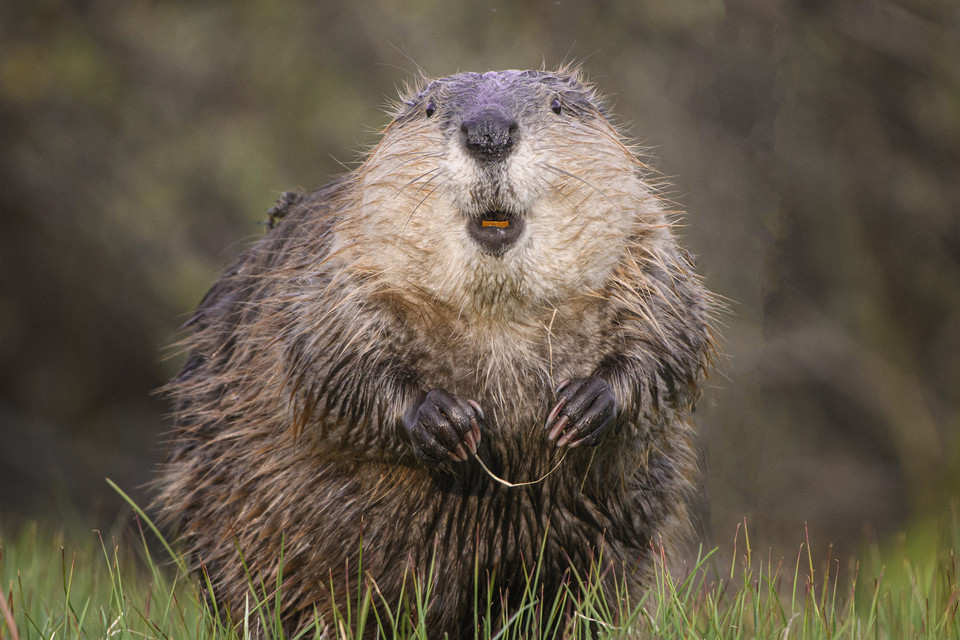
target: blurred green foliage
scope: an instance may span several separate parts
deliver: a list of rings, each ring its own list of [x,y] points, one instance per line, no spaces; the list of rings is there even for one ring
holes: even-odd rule
[[[463,70],[536,67],[578,60],[612,101],[621,124],[651,150],[652,161],[675,185],[670,194],[688,212],[680,232],[697,255],[709,286],[731,300],[723,328],[725,357],[697,417],[707,471],[703,518],[725,532],[746,513],[759,536],[790,538],[808,520],[820,540],[854,541],[866,524],[883,532],[933,510],[960,491],[960,37],[960,5],[954,0],[642,0],[442,3],[434,0],[171,2],[88,0],[0,0],[0,511],[36,514],[56,499],[83,509],[111,495],[102,478],[109,475],[131,489],[146,481],[162,447],[163,405],[149,393],[175,372],[179,360],[164,348],[230,257],[264,231],[256,224],[281,191],[318,186],[356,163],[387,121],[381,110],[404,83]]]

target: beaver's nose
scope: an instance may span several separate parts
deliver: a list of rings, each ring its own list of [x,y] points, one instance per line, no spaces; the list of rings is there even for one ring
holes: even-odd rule
[[[482,162],[492,162],[504,159],[510,154],[519,139],[519,127],[515,119],[499,110],[489,109],[464,119],[461,125],[461,138],[466,149],[473,157]]]

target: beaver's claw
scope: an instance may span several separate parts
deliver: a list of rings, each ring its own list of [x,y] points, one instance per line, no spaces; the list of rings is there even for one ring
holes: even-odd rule
[[[436,464],[445,461],[462,462],[468,460],[468,452],[475,454],[481,438],[479,422],[483,420],[484,416],[479,404],[472,400],[466,400],[440,389],[434,389],[429,392],[419,406],[409,412],[404,421],[412,446],[417,457],[425,462]]]
[[[556,391],[558,400],[548,416],[545,425],[548,439],[556,442],[556,446],[567,446],[594,445],[598,444],[611,425],[617,412],[618,402],[609,383],[595,375],[590,377],[565,381],[559,385]]]

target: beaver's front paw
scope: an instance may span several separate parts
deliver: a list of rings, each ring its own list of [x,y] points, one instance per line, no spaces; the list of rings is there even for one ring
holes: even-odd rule
[[[479,424],[484,418],[483,412],[478,404],[472,400],[464,400],[441,389],[434,389],[429,392],[419,406],[409,412],[404,421],[414,451],[418,458],[425,462],[436,464],[446,460],[460,462],[468,460],[468,451],[475,454],[481,437]]]
[[[594,375],[586,378],[569,380],[561,383],[556,392],[558,400],[545,422],[549,440],[556,441],[556,446],[567,446],[594,445],[598,444],[611,425],[618,408],[618,403],[610,385],[604,380]]]

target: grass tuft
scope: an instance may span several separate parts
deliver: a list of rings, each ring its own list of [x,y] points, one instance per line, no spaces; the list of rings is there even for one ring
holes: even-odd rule
[[[524,604],[503,620],[491,620],[490,593],[476,595],[477,636],[484,639],[598,637],[762,639],[960,639],[960,593],[957,551],[960,547],[960,520],[955,512],[941,527],[920,528],[885,545],[871,544],[858,559],[850,560],[849,578],[841,578],[840,563],[829,550],[825,559],[815,558],[808,539],[791,559],[757,552],[745,525],[737,529],[730,547],[702,551],[686,571],[668,572],[665,552],[657,547],[651,588],[644,594],[627,594],[625,583],[610,575],[570,575],[569,584],[553,602],[546,602],[538,586],[539,563],[522,569],[529,578]],[[208,576],[187,574],[184,562],[134,504],[133,523],[114,532],[69,533],[32,524],[13,535],[0,528],[0,640],[28,638],[194,639],[285,638],[279,615],[282,578],[269,585],[251,580],[243,620],[230,622],[217,608]],[[433,597],[433,568],[424,576],[409,576],[403,607],[386,601],[358,569],[356,591],[340,603],[336,620],[319,620],[296,635],[297,640],[319,637],[349,639],[370,636],[410,638],[429,638],[423,619]],[[601,597],[600,582],[615,585],[613,598]],[[478,590],[487,577],[476,574]],[[718,558],[730,556],[729,566]]]

